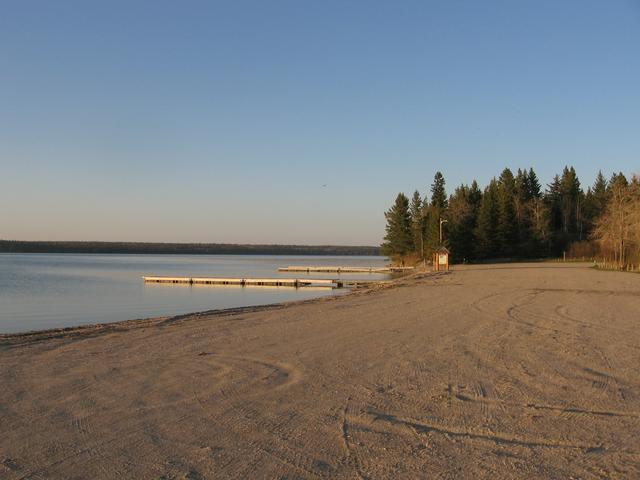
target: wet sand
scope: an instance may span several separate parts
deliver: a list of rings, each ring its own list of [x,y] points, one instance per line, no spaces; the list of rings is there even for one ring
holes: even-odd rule
[[[0,479],[87,478],[191,479],[210,478],[342,478],[346,479],[411,478],[640,478],[640,275],[595,271],[584,265],[520,264],[459,268],[450,273],[404,279],[395,286],[357,292],[350,295],[289,305],[151,320],[30,335],[0,335]]]

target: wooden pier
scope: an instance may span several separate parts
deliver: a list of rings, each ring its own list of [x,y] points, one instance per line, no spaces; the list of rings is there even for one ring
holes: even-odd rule
[[[251,286],[291,287],[299,288],[302,287],[344,288],[345,282],[341,280],[331,279],[317,279],[277,278],[238,278],[216,277],[179,277],[157,276],[143,276],[144,282],[149,283],[187,284],[194,285],[220,285]]]
[[[283,272],[330,273],[399,273],[415,269],[412,267],[360,267],[338,266],[290,266],[286,267],[281,267],[277,270]]]

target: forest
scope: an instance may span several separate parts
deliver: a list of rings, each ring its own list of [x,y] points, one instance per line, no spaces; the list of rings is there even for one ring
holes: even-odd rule
[[[449,248],[452,261],[460,263],[495,260],[511,260],[556,257],[602,259],[621,268],[640,263],[640,178],[635,174],[629,179],[621,172],[615,173],[608,179],[599,171],[593,185],[583,188],[574,168],[567,166],[544,189],[533,168],[519,169],[515,174],[507,167],[482,189],[476,181],[456,187],[451,195],[446,194],[444,175],[440,172],[436,173],[428,193],[423,196],[416,190],[410,199],[403,193],[399,193],[390,209],[386,213],[386,234],[380,251],[400,262],[416,262],[429,257],[441,244]]]
[[[379,248],[370,246],[300,245],[275,245],[194,243],[164,243],[130,242],[52,241],[26,241],[0,240],[0,252],[9,253],[72,253],[95,254],[226,254],[249,255],[379,255]]]

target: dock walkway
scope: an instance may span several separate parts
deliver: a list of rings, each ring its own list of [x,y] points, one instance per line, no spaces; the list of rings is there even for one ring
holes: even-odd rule
[[[162,283],[181,284],[204,285],[226,285],[249,286],[277,286],[300,287],[316,287],[341,288],[344,286],[344,282],[340,280],[330,279],[312,279],[282,278],[238,278],[216,277],[179,277],[157,276],[143,276],[145,283]]]
[[[157,276],[143,276],[144,282],[149,283],[185,284],[194,285],[227,285],[247,287],[292,287],[299,288],[303,287],[330,288],[355,288],[372,284],[376,284],[389,283],[386,281],[362,280],[332,279],[288,278],[239,278],[217,277],[179,277]]]

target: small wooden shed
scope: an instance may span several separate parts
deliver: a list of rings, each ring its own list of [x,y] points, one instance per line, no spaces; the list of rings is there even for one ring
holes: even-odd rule
[[[449,271],[449,257],[450,251],[446,247],[442,245],[436,249],[433,255],[433,271]]]

